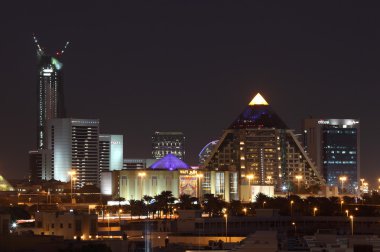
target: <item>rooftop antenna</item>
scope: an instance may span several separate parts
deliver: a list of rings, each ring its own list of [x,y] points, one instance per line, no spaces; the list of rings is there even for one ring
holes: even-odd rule
[[[62,50],[57,52],[56,54],[62,56],[67,48],[70,42],[68,40]]]
[[[40,54],[43,54],[44,53],[39,43],[38,44],[38,40],[34,33],[33,34],[33,38],[36,45]]]

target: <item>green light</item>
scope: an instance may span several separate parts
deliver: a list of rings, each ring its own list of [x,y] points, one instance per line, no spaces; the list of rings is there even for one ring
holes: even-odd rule
[[[54,65],[57,70],[60,70],[62,67],[64,65],[55,58],[53,56],[51,59],[51,63]]]

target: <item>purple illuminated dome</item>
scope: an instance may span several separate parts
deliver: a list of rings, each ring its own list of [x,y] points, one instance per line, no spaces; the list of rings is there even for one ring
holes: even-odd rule
[[[151,169],[155,169],[170,170],[186,169],[190,169],[190,166],[172,154],[169,154],[167,155],[150,166]]]

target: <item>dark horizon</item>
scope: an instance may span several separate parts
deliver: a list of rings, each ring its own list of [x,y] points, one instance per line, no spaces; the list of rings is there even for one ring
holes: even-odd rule
[[[0,174],[8,178],[20,178],[28,176],[28,151],[35,149],[36,115],[37,98],[36,94],[37,72],[36,47],[32,38],[33,32],[37,35],[41,45],[51,52],[63,47],[68,39],[70,44],[62,58],[64,77],[64,96],[68,116],[78,118],[100,118],[101,133],[123,134],[127,158],[149,158],[151,154],[151,137],[154,132],[170,130],[184,132],[186,139],[186,162],[195,166],[199,151],[209,142],[220,137],[223,131],[240,113],[256,93],[260,92],[286,124],[300,132],[303,118],[359,118],[361,123],[361,168],[363,176],[373,184],[378,177],[377,168],[380,137],[376,127],[380,122],[375,109],[380,106],[378,65],[379,53],[379,6],[375,3],[369,4],[333,3],[317,5],[301,2],[291,4],[282,2],[272,3],[235,2],[229,4],[209,2],[183,2],[125,3],[121,1],[105,4],[98,2],[56,5],[46,0],[22,4],[6,3],[0,16],[4,37],[0,42],[0,51],[3,58],[0,64],[0,81],[2,85],[1,114],[4,120],[1,126],[2,138],[0,146]]]

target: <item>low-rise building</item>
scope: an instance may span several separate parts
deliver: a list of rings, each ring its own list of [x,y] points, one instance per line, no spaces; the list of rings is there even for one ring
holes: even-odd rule
[[[71,211],[69,212],[57,212],[53,213],[49,212],[37,212],[35,215],[35,221],[34,226],[30,227],[24,227],[21,225],[17,227],[16,232],[21,233],[31,231],[36,235],[49,235],[62,236],[66,239],[75,239],[80,238],[84,240],[93,238],[97,235],[98,229],[98,216],[95,214],[82,213],[78,213]]]

